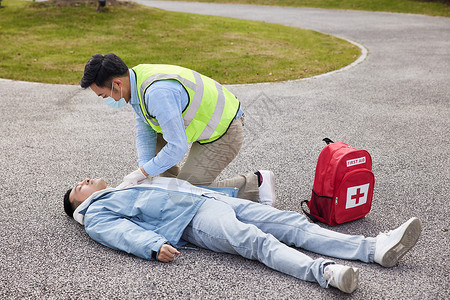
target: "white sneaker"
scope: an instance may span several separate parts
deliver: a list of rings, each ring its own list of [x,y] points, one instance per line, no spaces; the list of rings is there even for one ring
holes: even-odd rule
[[[259,171],[262,177],[262,183],[260,187],[259,188],[259,203],[266,205],[273,206],[273,208],[276,204],[275,183],[275,179],[273,171],[261,170]]]
[[[327,284],[339,289],[343,292],[347,293],[351,293],[357,288],[359,280],[359,269],[337,264],[330,264],[325,267],[323,276],[327,283]]]
[[[375,250],[374,261],[384,267],[391,267],[397,264],[398,260],[415,245],[419,238],[422,228],[421,221],[415,217],[409,220],[396,229],[385,233],[380,233],[376,238],[376,246]]]

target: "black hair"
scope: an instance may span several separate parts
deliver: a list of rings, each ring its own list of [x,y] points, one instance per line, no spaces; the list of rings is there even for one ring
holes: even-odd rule
[[[64,209],[66,213],[69,217],[73,218],[74,209],[73,208],[71,202],[70,204],[69,196],[72,190],[72,188],[70,188],[66,193],[64,196]]]
[[[98,53],[93,55],[87,63],[85,67],[83,76],[81,80],[80,84],[82,88],[88,88],[94,83],[99,87],[104,87],[110,84],[112,78],[126,75],[128,72],[128,67],[121,58],[112,53],[104,55]]]

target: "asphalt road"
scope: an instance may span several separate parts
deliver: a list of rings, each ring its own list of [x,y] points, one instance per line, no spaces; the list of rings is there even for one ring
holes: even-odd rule
[[[272,169],[277,177],[278,208],[300,211],[300,201],[310,197],[316,160],[323,146],[322,138],[326,137],[368,150],[372,154],[376,184],[372,210],[364,219],[332,228],[340,232],[374,236],[380,231],[395,228],[412,216],[418,216],[423,222],[423,233],[416,247],[401,260],[397,267],[386,269],[374,264],[337,260],[360,268],[360,288],[349,297],[334,289],[322,289],[317,284],[304,282],[269,269],[257,262],[204,250],[184,250],[174,263],[166,264],[147,261],[103,247],[90,239],[79,225],[65,216],[62,206],[62,195],[69,186],[87,176],[104,178],[113,185],[118,184],[123,176],[136,168],[136,153],[134,145],[134,117],[131,108],[116,110],[106,107],[91,91],[68,85],[56,85],[0,80],[0,272],[0,298],[84,299],[322,299],[339,298],[362,299],[449,299],[449,210],[450,28],[450,19],[417,15],[312,9],[183,3],[138,0],[147,5],[167,9],[264,21],[312,29],[354,41],[366,49],[368,54],[350,68],[310,79],[277,83],[228,86],[242,102],[246,114],[245,143],[238,157],[223,173],[223,177],[259,169]]]

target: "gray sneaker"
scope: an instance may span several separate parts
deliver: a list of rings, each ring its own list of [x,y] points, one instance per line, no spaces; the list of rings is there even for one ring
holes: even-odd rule
[[[323,277],[327,282],[327,284],[339,289],[340,290],[345,293],[351,293],[357,288],[359,280],[359,269],[337,264],[328,264],[324,269],[324,273]]]
[[[397,264],[398,260],[410,250],[417,242],[421,233],[422,227],[421,221],[417,218],[413,217],[396,229],[385,233],[380,233],[376,238],[376,246],[375,250],[374,261],[384,267],[392,267]]]

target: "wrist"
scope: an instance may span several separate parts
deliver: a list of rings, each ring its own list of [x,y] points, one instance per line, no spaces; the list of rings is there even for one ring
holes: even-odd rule
[[[141,167],[140,169],[143,175],[147,177],[150,175],[145,171],[144,167]]]

